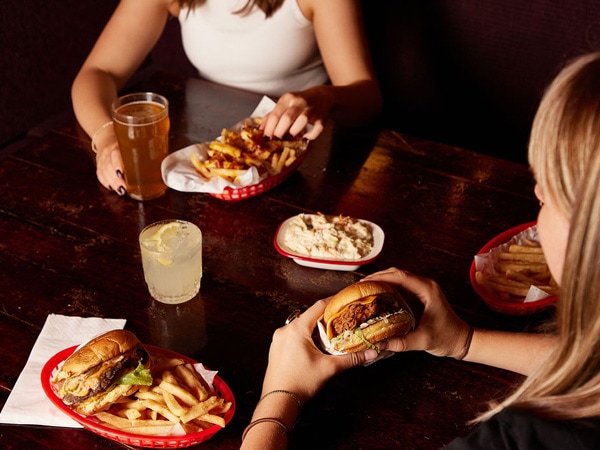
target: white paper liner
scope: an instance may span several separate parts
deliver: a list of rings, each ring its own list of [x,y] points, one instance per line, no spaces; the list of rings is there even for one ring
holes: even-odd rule
[[[319,337],[321,342],[322,349],[326,352],[333,355],[342,355],[347,354],[333,349],[331,341],[327,338],[326,326],[323,317],[322,317],[317,323],[317,328],[319,333]],[[364,364],[365,367],[371,364],[380,360],[385,359],[395,354],[393,351],[384,350],[379,352],[377,357],[375,359]]]
[[[201,160],[208,159],[206,143],[195,143],[169,154],[162,162],[161,169],[163,180],[167,186],[177,191],[220,194],[227,188],[238,189],[260,183],[268,174],[261,175],[254,166],[232,181],[219,177],[214,177],[208,180],[202,177],[195,169],[190,159],[192,152],[196,152]],[[268,97],[264,96],[253,111],[250,117],[262,117],[272,110],[275,105],[274,101]],[[231,127],[243,126],[243,120]]]
[[[502,274],[498,267],[497,263],[499,259],[497,255],[502,252],[508,251],[508,246],[515,244],[523,245],[528,241],[539,243],[539,239],[537,231],[537,225],[532,226],[517,234],[505,243],[493,248],[486,253],[475,255],[475,267],[477,271],[486,275],[497,276]],[[524,303],[535,302],[549,297],[552,295],[532,285],[529,290],[527,295],[524,300]]]

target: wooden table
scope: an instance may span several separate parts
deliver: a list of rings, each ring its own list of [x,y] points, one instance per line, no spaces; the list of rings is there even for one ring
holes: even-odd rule
[[[272,334],[293,310],[309,305],[372,272],[395,266],[437,279],[459,314],[476,326],[515,330],[532,330],[546,318],[546,313],[523,317],[504,316],[490,311],[471,288],[468,273],[473,256],[490,238],[515,225],[534,220],[538,209],[530,173],[524,166],[389,131],[373,129],[330,130],[317,140],[300,169],[281,185],[259,197],[230,203],[207,195],[170,191],[159,199],[143,203],[111,194],[98,184],[88,140],[72,118],[0,161],[0,301],[0,401],[3,406],[49,313],[127,319],[127,327],[145,343],[166,347],[194,358],[217,370],[234,391],[238,409],[232,423],[202,447],[206,448],[237,449],[259,394]],[[435,449],[468,430],[467,421],[484,409],[487,401],[503,395],[520,379],[515,374],[474,364],[412,352],[346,372],[330,382],[324,391],[304,408],[289,448],[406,448]],[[319,212],[363,218],[379,224],[385,232],[385,245],[379,258],[356,273],[305,268],[278,254],[272,243],[277,228],[284,219],[302,212]],[[198,224],[204,233],[204,274],[200,296],[178,307],[159,304],[149,296],[143,277],[137,235],[145,225],[166,218],[182,218]],[[221,129],[248,115],[261,97],[198,80],[156,71],[134,88],[165,94],[171,103],[171,150],[216,137]],[[5,425],[0,427],[0,448],[88,448],[118,449],[127,447],[84,430]]]

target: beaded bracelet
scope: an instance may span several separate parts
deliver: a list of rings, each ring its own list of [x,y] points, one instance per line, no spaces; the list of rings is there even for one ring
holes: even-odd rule
[[[108,127],[113,125],[113,121],[109,121],[105,123],[94,133],[94,134],[91,141],[91,147],[94,153],[97,153],[96,142],[95,144],[96,139],[100,134],[103,131]]]
[[[470,348],[472,339],[474,332],[474,327],[470,324],[466,341],[463,349],[460,355],[455,358],[455,359],[460,360],[464,359],[468,353]]]
[[[254,421],[249,424],[244,430],[242,437],[242,442],[243,442],[247,434],[250,430],[252,428],[256,425],[267,422],[275,423],[285,432],[286,436],[289,436],[290,430],[283,422],[274,418],[270,418],[261,418]]]

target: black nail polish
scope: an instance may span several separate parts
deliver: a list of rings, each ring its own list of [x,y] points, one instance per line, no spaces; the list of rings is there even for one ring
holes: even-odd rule
[[[117,170],[116,173],[119,178],[123,179],[124,177],[122,172],[120,171],[122,170]]]
[[[118,194],[121,196],[125,195],[126,191],[126,189],[122,186],[120,186],[118,190]]]
[[[109,191],[114,192],[114,191],[113,187],[109,185],[109,187],[108,185]]]

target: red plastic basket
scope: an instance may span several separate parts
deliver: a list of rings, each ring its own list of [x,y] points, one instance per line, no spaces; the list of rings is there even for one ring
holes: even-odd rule
[[[151,436],[129,433],[107,427],[99,423],[92,417],[82,416],[68,408],[58,397],[55,393],[50,382],[54,369],[76,350],[77,346],[72,346],[57,353],[43,367],[41,373],[41,382],[43,390],[51,402],[61,411],[83,426],[87,430],[111,440],[134,446],[150,448],[184,448],[204,442],[211,438],[223,428],[216,425],[199,432],[174,436]],[[236,410],[235,398],[229,386],[217,375],[214,380],[214,387],[220,396],[233,404],[224,416],[226,425],[230,422]],[[195,364],[195,360],[166,349],[149,345],[144,345],[151,354],[164,356],[168,358],[180,358],[188,363]]]
[[[487,290],[478,283],[476,279],[476,268],[475,261],[473,261],[470,268],[470,280],[473,288],[486,304],[491,309],[497,312],[510,315],[524,315],[536,313],[549,308],[553,306],[557,299],[556,295],[554,295],[538,301],[525,303],[521,302],[513,302],[503,301],[490,295]],[[478,254],[486,253],[493,248],[501,245],[507,242],[517,234],[535,225],[536,221],[519,225],[505,231],[494,238],[481,248]]]
[[[210,195],[219,199],[227,201],[237,201],[247,199],[261,194],[275,187],[283,182],[296,170],[306,157],[308,153],[308,147],[301,152],[293,163],[279,174],[267,177],[260,182],[256,184],[237,189],[226,187],[222,193],[210,193]]]

